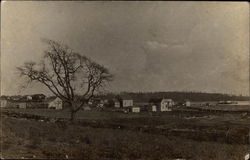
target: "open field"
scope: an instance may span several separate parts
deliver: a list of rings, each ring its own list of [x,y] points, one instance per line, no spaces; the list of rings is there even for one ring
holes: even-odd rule
[[[226,105],[221,104],[219,105],[214,105],[208,106],[202,105],[204,106],[195,105],[194,108],[199,108],[208,109],[215,110],[230,111],[243,111],[250,112],[250,105]]]
[[[27,109],[3,109],[2,119],[3,135],[2,133],[3,156],[7,158],[33,157],[40,158],[52,158],[59,157],[64,158],[68,156],[70,158],[87,158],[94,159],[98,158],[129,159],[172,159],[176,158],[197,159],[218,159],[222,160],[227,159],[237,160],[242,159],[247,150],[249,125],[250,123],[250,116],[239,114],[228,114],[200,112],[177,112],[159,113],[153,114],[149,113],[133,114],[126,114],[114,112],[94,110],[90,111],[82,111],[78,113],[76,122],[73,125],[66,121],[69,113],[65,110]]]

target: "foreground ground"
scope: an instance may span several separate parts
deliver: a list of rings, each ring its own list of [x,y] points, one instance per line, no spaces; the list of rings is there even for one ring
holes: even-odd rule
[[[27,110],[13,109],[11,110],[3,110],[1,127],[2,129],[1,139],[2,151],[2,157],[7,158],[80,158],[98,159],[102,158],[121,159],[173,159],[178,158],[193,159],[222,160],[226,159],[233,160],[239,160],[243,158],[247,151],[248,139],[248,134],[250,119],[248,115],[244,114],[226,114],[204,113],[196,112],[196,114],[191,112],[155,114],[144,113],[140,114],[128,114],[100,111],[81,111],[78,115],[78,119],[73,125],[64,120],[68,115],[68,111],[40,110]],[[27,115],[39,115],[38,119],[33,117],[27,117]],[[43,119],[43,117],[50,117],[50,119]],[[60,121],[54,120],[61,117]]]

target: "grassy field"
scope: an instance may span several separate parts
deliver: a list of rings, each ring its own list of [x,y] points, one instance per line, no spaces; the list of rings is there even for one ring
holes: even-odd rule
[[[146,113],[138,114],[125,114],[121,113],[95,110],[79,112],[77,116],[78,120],[72,125],[66,121],[59,122],[43,121],[17,117],[7,116],[4,112],[11,112],[26,115],[38,115],[53,118],[67,118],[69,114],[67,110],[55,111],[57,110],[35,109],[8,109],[2,111],[2,121],[1,125],[2,129],[1,139],[2,147],[2,156],[5,158],[19,158],[23,157],[28,158],[83,158],[98,159],[102,158],[121,159],[173,159],[175,158],[221,160],[227,159],[238,160],[243,158],[247,150],[248,129],[250,122],[250,117],[245,115],[237,114],[223,114],[203,113],[191,114],[187,112],[179,113],[173,112],[169,113],[155,114]]]
[[[234,104],[230,105],[226,105],[220,104],[222,105],[218,105],[204,106],[206,105],[201,106],[197,105],[193,107],[200,108],[209,109],[213,110],[214,109],[218,110],[233,111],[250,111],[250,106],[248,105],[232,105]]]

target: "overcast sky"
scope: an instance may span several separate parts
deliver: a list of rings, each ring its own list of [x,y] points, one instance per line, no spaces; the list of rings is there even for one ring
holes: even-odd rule
[[[45,88],[38,84],[34,84],[23,90],[19,86],[23,83],[16,73],[15,67],[22,65],[26,61],[38,61],[46,47],[40,39],[45,38],[63,42],[76,51],[88,56],[107,67],[115,75],[115,79],[106,90],[113,91],[192,91],[215,92],[249,95],[249,4],[244,2],[138,2],[61,2],[15,1],[17,2],[4,2],[1,6],[1,90],[4,95],[39,93],[49,93]]]

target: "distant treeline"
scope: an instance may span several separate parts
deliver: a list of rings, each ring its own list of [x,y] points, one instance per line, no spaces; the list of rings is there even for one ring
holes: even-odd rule
[[[245,101],[250,100],[250,97],[248,96],[240,96],[225,94],[217,93],[213,93],[193,92],[122,92],[122,93],[115,94],[117,93],[113,93],[103,94],[99,96],[101,97],[111,99],[111,98],[120,97],[130,98],[134,100],[134,101],[143,102],[147,102],[151,100],[152,99],[167,98],[172,99],[175,101],[183,101],[187,99],[191,101],[237,101]]]

